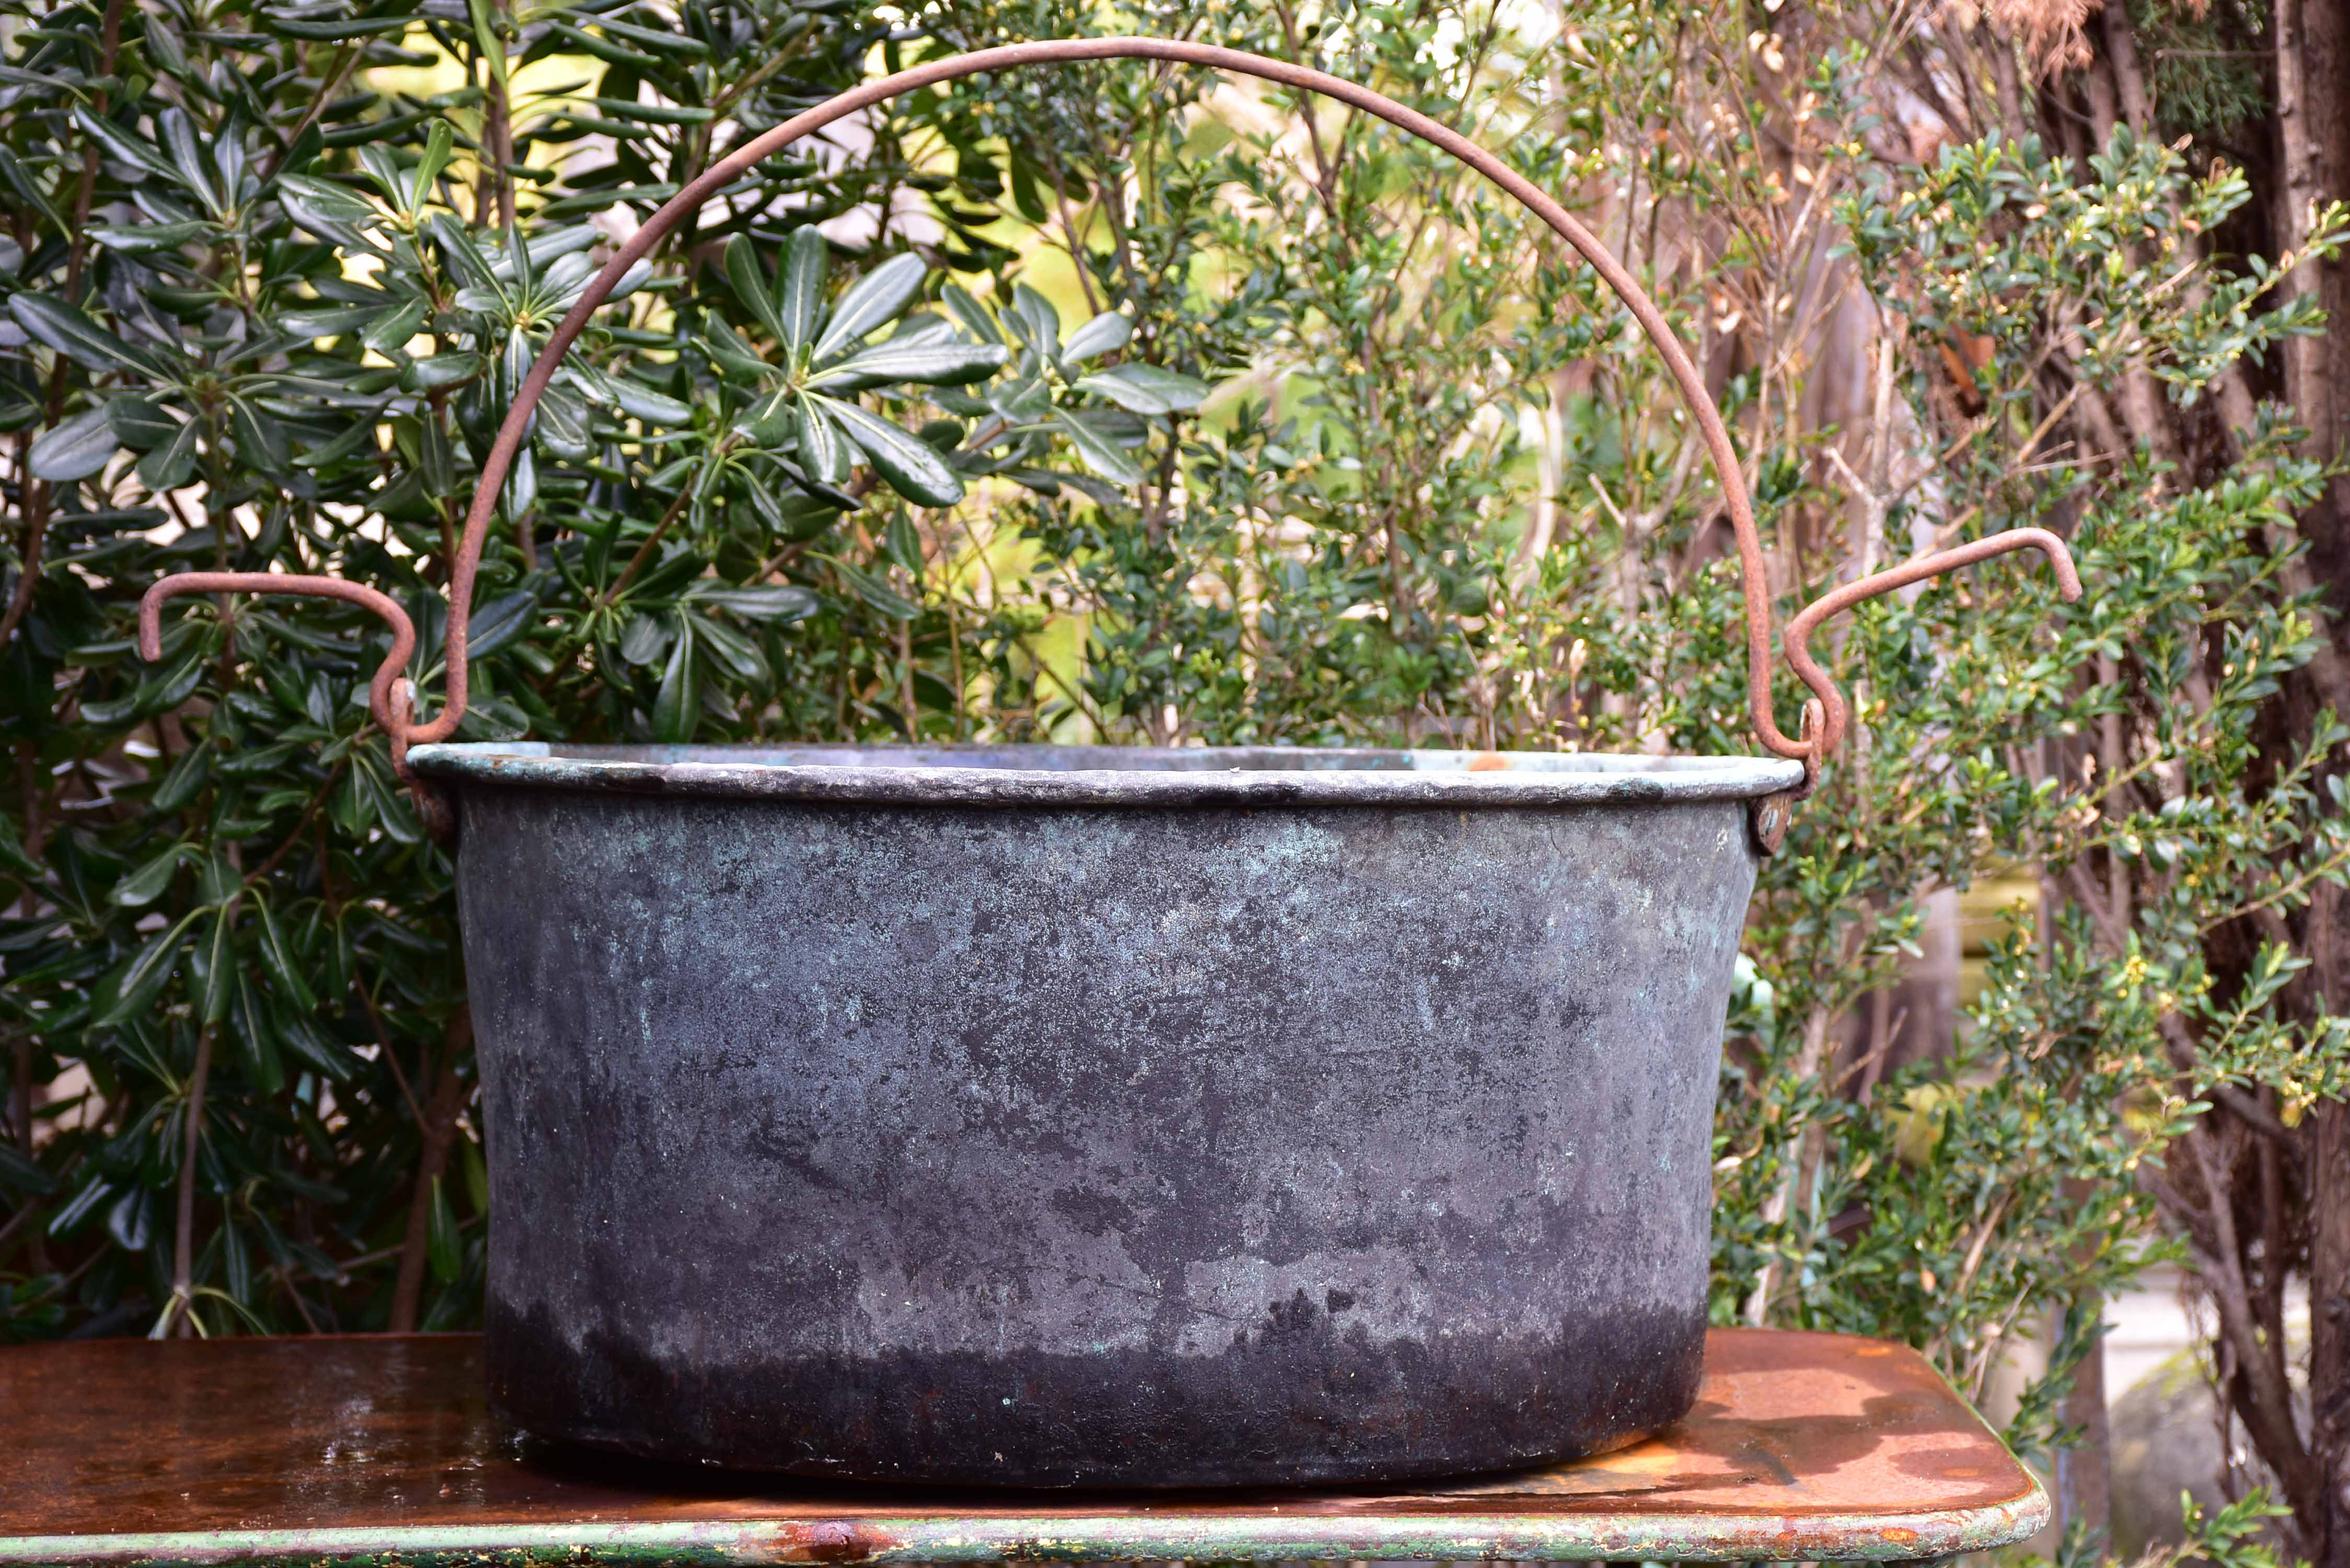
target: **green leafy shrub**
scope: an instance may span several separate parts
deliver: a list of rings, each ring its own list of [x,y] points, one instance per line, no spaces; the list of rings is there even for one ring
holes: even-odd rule
[[[2103,1292],[2190,1229],[2168,1160],[2203,1150],[2215,1102],[2294,1120],[2345,1086],[2340,1022],[2287,1001],[2303,959],[2282,939],[2242,965],[2211,961],[2215,931],[2286,916],[2345,878],[2331,715],[2274,765],[2273,693],[2321,645],[2292,526],[2324,479],[2274,410],[2193,461],[2099,444],[2105,392],[2144,376],[2179,410],[2313,317],[2257,259],[2223,266],[2199,246],[2247,192],[2125,132],[2085,161],[1988,134],[1916,164],[1876,151],[1883,16],[1827,7],[1804,52],[1704,7],[1587,7],[1547,31],[1496,7],[1002,6],[950,0],[911,22],[764,0],[372,13],[331,3],[260,10],[19,8],[0,124],[14,590],[0,717],[16,767],[0,861],[13,894],[0,1020],[41,1112],[1,1160],[9,1334],[189,1324],[211,1331],[464,1324],[476,1309],[484,1199],[446,863],[396,787],[364,700],[384,634],[342,606],[248,601],[173,617],[158,665],[132,656],[132,604],[159,575],[196,566],[333,573],[382,587],[417,618],[419,686],[440,688],[442,564],[495,418],[604,244],[724,149],[873,69],[978,43],[1128,26],[1302,56],[1466,126],[1541,185],[1574,194],[1697,345],[1742,441],[1784,612],[1836,582],[1937,543],[2028,524],[2068,535],[2092,593],[2076,607],[2015,562],[1870,604],[1823,644],[1855,700],[1855,735],[1762,877],[1728,1036],[1717,1137],[1716,1318],[1887,1333],[1924,1345],[1978,1395],[2012,1346],[2053,1321],[2054,1355],[2009,1429],[2028,1451],[2071,1440],[2062,1406]],[[1662,373],[1619,310],[1496,192],[1367,119],[1195,74],[1107,65],[944,84],[750,176],[660,248],[567,361],[507,491],[477,597],[468,738],[1084,740],[1745,750],[1745,690],[1718,492]],[[2021,869],[2046,888],[2042,924],[2012,931],[1951,1050],[1887,1070],[1885,997],[1914,951],[1930,893]],[[1846,297],[1869,306],[1854,415],[1831,410],[1825,323]]]

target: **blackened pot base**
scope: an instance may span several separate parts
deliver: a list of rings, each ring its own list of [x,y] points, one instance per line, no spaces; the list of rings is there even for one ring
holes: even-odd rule
[[[534,1435],[646,1458],[834,1480],[996,1487],[1146,1489],[1403,1480],[1513,1469],[1607,1451],[1657,1434],[1688,1413],[1700,1384],[1705,1321],[1656,1311],[1585,1324],[1561,1340],[1499,1345],[1461,1338],[1381,1345],[1302,1294],[1268,1311],[1265,1321],[1218,1357],[1181,1357],[1143,1351],[1079,1355],[898,1353],[869,1360],[806,1358],[730,1365],[662,1363],[597,1334],[577,1348],[544,1314],[516,1320],[494,1310],[487,1328],[491,1406],[503,1418]]]

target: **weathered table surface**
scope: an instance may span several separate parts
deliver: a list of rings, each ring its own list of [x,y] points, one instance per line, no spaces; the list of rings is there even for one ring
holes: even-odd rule
[[[561,1452],[500,1428],[484,1407],[479,1340],[470,1335],[60,1344],[0,1350],[0,1564],[193,1563],[501,1564],[842,1563],[1014,1559],[1907,1559],[1979,1550],[2033,1534],[2048,1518],[2047,1496],[1919,1355],[1892,1343],[1827,1334],[1716,1330],[1696,1411],[1667,1437],[1607,1456],[1513,1475],[1385,1488],[1103,1494],[934,1491],[779,1480]]]

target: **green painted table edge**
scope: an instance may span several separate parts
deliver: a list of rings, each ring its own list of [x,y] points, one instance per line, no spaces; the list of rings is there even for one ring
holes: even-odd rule
[[[1124,1514],[990,1517],[982,1521],[878,1512],[811,1523],[804,1520],[298,1530],[20,1538],[0,1542],[0,1563],[35,1567],[267,1563],[297,1568],[554,1568],[556,1564],[674,1565],[704,1568],[764,1564],[1203,1560],[1800,1561],[1832,1540],[1839,1561],[1898,1562],[1975,1552],[2013,1544],[2040,1532],[2051,1517],[2050,1499],[2035,1480],[2029,1495],[2003,1504],[1910,1515],[1536,1517],[1502,1512],[1429,1518],[1225,1518]]]

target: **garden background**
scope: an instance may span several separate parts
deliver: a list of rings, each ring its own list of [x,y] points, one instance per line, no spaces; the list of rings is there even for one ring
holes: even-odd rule
[[[279,600],[177,606],[157,666],[134,656],[133,605],[159,574],[202,568],[327,572],[373,584],[411,607],[427,709],[440,688],[441,566],[495,420],[543,339],[617,239],[726,148],[868,75],[970,46],[1090,32],[1158,32],[1317,63],[1453,123],[1575,207],[1668,307],[1738,434],[1783,609],[1917,551],[2028,524],[2068,537],[2090,592],[2070,607],[2019,557],[1876,602],[1832,628],[1856,730],[1761,881],[1727,1033],[1716,1146],[1715,1318],[1890,1334],[1922,1346],[1972,1395],[2007,1379],[2008,1438],[2057,1480],[2070,1560],[2105,1549],[2104,1302],[2152,1264],[2178,1263],[2205,1310],[2230,1487],[2273,1493],[2203,1523],[2202,1551],[2350,1563],[2350,1130],[2343,750],[2350,708],[2350,335],[2323,330],[2349,303],[2350,0],[1596,4],[786,0],[11,0],[0,5],[0,1026],[12,1081],[0,1160],[0,1338],[466,1327],[478,1316],[486,1195],[448,857],[423,835],[365,707],[384,631],[346,606]],[[1114,64],[970,78],[872,109],[730,187],[602,312],[546,400],[484,563],[464,739],[1075,741],[1733,752],[1750,748],[1721,494],[1657,358],[1589,272],[1473,176],[1355,112],[1191,68]],[[1963,997],[1953,982],[1960,893],[2009,916]]]

